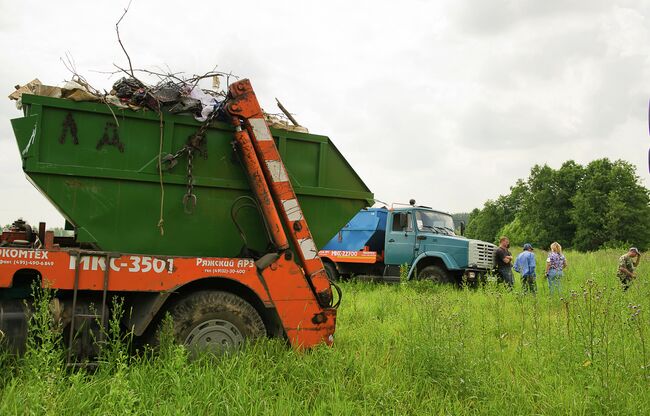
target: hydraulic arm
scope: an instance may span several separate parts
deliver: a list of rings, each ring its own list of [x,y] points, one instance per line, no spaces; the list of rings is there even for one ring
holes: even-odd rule
[[[279,252],[286,250],[289,246],[284,225],[297,252],[308,280],[317,297],[319,304],[324,307],[331,306],[333,297],[330,284],[307,223],[305,219],[278,150],[264,118],[263,112],[256,97],[249,80],[245,79],[231,85],[226,110],[232,117],[231,123],[237,128],[235,135],[254,192],[268,223],[275,245]]]
[[[75,235],[55,237],[42,223],[37,236],[28,225],[19,221],[0,234],[0,333],[7,334],[14,351],[25,350],[28,320],[32,313],[30,288],[35,284],[57,290],[50,306],[64,330],[69,363],[96,356],[102,340],[96,333],[106,326],[114,311],[109,299],[121,298],[128,313],[121,315],[122,325],[144,343],[158,330],[162,318],[169,314],[174,324],[174,339],[192,349],[222,351],[264,336],[285,337],[294,348],[308,348],[322,343],[333,344],[336,323],[336,307],[331,286],[284,164],[249,81],[244,80],[231,84],[226,102],[218,114],[226,116],[235,127],[235,143],[253,193],[269,232],[272,248],[261,257],[212,257],[211,251],[192,254],[160,253],[158,244],[164,242],[158,234],[144,253],[103,247],[100,241],[111,241],[93,237],[86,227],[75,224]],[[114,218],[107,207],[132,199],[141,204],[147,204],[147,180],[137,188],[140,192],[109,194],[122,196],[97,200],[100,187],[113,182],[121,192],[124,179],[118,175],[95,181],[72,170],[66,181],[62,186],[66,196],[72,195],[91,210],[100,208],[110,221]],[[19,138],[26,132],[31,140],[51,143],[38,135],[54,131],[45,124],[51,119],[42,112],[58,117],[67,112],[49,112],[51,108],[69,108],[70,102],[48,97],[46,105],[31,106],[29,116],[16,120],[15,128]],[[132,128],[144,123],[141,118],[125,117],[120,133],[127,149],[138,149],[134,154],[148,155],[147,144]],[[51,164],[38,162],[52,156],[49,152],[39,153],[43,146],[19,145],[26,173]],[[66,143],[92,162],[80,157],[74,163],[87,163],[86,169],[95,169],[96,144],[85,140],[77,144]],[[177,121],[163,120],[161,138],[156,137],[156,152],[164,145],[172,149]],[[94,112],[70,110],[65,117],[87,120],[88,114],[112,124],[114,115],[102,108]],[[230,129],[220,127],[226,134],[218,133],[218,125],[207,122],[197,135],[207,137],[209,128],[213,133],[210,140],[229,140]],[[221,226],[213,236],[229,248],[239,245],[241,240],[231,241],[227,226]],[[68,170],[70,152],[54,147],[47,147]],[[202,214],[195,210],[182,214],[209,217],[220,207],[215,201],[214,206],[204,207]],[[198,192],[215,195],[204,177],[197,181]],[[223,159],[208,159],[203,168],[223,167],[210,164]],[[97,246],[84,243],[80,237],[92,237]],[[223,141],[209,143],[229,150]],[[121,238],[129,240],[127,232],[116,230]],[[246,187],[238,187],[236,194],[247,193]],[[127,163],[117,155],[114,163]],[[45,182],[40,188],[53,192]],[[128,180],[129,187],[137,182]],[[154,131],[159,131],[157,119]],[[57,146],[67,146],[59,141]]]

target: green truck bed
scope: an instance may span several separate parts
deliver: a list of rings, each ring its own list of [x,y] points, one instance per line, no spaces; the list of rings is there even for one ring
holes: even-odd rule
[[[200,125],[190,116],[163,114],[162,133],[159,115],[150,111],[122,110],[99,103],[81,102],[23,94],[24,117],[13,119],[12,123],[25,173],[31,181],[76,229],[78,241],[108,251],[169,255],[234,257],[240,253],[243,241],[231,218],[231,206],[238,197],[251,194],[249,184],[231,144],[233,128],[227,124],[214,122],[206,134],[207,151],[204,157],[196,155],[193,162],[194,191],[198,205],[192,214],[185,214],[182,199],[187,187],[187,160],[184,156],[174,168],[163,173],[164,197],[163,201],[164,235],[158,229],[161,205],[161,189],[157,155],[162,142],[163,154],[172,154],[184,146]],[[318,247],[323,245],[362,208],[372,204],[373,195],[329,139],[325,136],[271,129]],[[252,249],[264,250],[268,243],[260,216],[253,207],[244,207],[239,212],[238,218]]]

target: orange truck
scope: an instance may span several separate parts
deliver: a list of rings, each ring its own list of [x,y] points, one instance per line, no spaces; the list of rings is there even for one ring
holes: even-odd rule
[[[341,292],[329,281],[305,216],[318,219],[318,204],[313,201],[315,190],[295,192],[292,180],[301,170],[288,170],[280,153],[291,151],[290,134],[270,130],[249,80],[241,80],[229,86],[227,98],[218,110],[224,123],[208,120],[200,134],[207,135],[207,157],[193,159],[200,149],[185,146],[188,163],[188,190],[184,183],[185,172],[162,171],[161,154],[143,155],[142,167],[133,161],[141,155],[147,133],[136,134],[145,121],[153,126],[151,131],[162,131],[160,148],[168,148],[171,154],[185,141],[189,117],[148,114],[116,109],[107,112],[107,105],[71,102],[48,97],[22,96],[26,116],[12,121],[25,171],[31,182],[55,204],[71,226],[71,237],[56,236],[41,223],[38,230],[19,220],[2,232],[0,250],[0,328],[10,348],[19,352],[24,349],[31,306],[29,302],[33,283],[56,290],[51,307],[64,326],[64,339],[71,358],[95,353],[112,312],[113,297],[121,297],[126,308],[121,324],[139,340],[154,340],[162,317],[168,313],[173,321],[175,339],[192,349],[218,351],[239,346],[244,342],[266,336],[285,338],[295,349],[333,343]],[[125,222],[132,216],[147,214],[158,204],[158,181],[166,189],[167,224],[165,237],[147,235],[156,226],[141,227],[142,221]],[[343,194],[336,206],[327,208],[337,216],[330,227],[320,232],[323,236],[346,221],[372,196],[366,190],[348,200]],[[112,123],[116,111],[121,124],[105,147],[87,139],[96,135],[97,123]],[[243,200],[263,226],[248,233],[236,222],[241,212],[233,206]],[[297,133],[302,142],[327,150],[323,137]],[[226,194],[229,203],[234,224],[225,224],[220,203]],[[238,160],[223,161],[211,146],[231,149]],[[223,168],[237,170],[239,178],[217,178],[211,173]],[[230,256],[232,235],[243,238],[244,249]],[[252,250],[246,241],[268,237],[264,249]],[[195,215],[181,212],[190,198],[195,206]],[[127,197],[123,195],[139,180],[144,184]],[[318,159],[326,165],[329,157],[321,153]],[[184,206],[171,198],[182,194]],[[175,229],[174,215],[183,219]],[[83,165],[96,156],[93,167]],[[310,211],[303,213],[301,206],[304,201]],[[213,230],[210,218],[219,217]],[[155,150],[158,154],[158,136],[154,136]],[[214,193],[213,183],[223,188]]]

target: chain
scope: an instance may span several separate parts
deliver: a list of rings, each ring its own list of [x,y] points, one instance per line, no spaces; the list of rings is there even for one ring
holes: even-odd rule
[[[187,166],[187,191],[183,198],[183,202],[184,210],[186,214],[192,214],[196,207],[197,202],[197,198],[193,191],[193,184],[194,180],[193,175],[193,149],[189,149],[187,152],[188,159]]]
[[[217,116],[219,112],[216,108],[202,124],[199,128],[196,133],[191,136],[186,144],[176,152],[172,154],[167,154],[162,157],[161,163],[163,171],[168,171],[177,165],[179,158],[193,150],[199,150],[199,152],[204,153],[201,149],[205,136],[205,134],[210,124]]]
[[[219,112],[216,108],[212,113],[209,114],[207,118],[199,128],[194,136],[195,139],[197,139],[199,146],[202,141],[203,141],[206,132],[209,127],[210,123],[216,118]]]
[[[185,213],[192,214],[196,208],[197,202],[197,198],[193,191],[194,184],[193,169],[193,162],[194,152],[197,151],[207,157],[207,153],[202,150],[206,133],[212,121],[216,118],[219,113],[218,109],[215,109],[200,126],[196,133],[191,136],[185,146],[184,146],[175,153],[166,155],[162,158],[161,163],[166,165],[163,170],[171,170],[178,162],[178,158],[187,153],[187,191],[183,198],[183,204]]]

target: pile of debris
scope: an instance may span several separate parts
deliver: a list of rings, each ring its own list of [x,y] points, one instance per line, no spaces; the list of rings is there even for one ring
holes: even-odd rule
[[[43,85],[38,78],[22,86],[16,86],[16,91],[9,95],[10,99],[17,101],[17,107],[21,107],[21,97],[23,93],[69,99],[75,101],[89,101],[102,102],[120,108],[127,108],[135,111],[145,109],[156,111],[166,110],[171,113],[188,113],[193,115],[198,121],[202,122],[206,120],[208,115],[219,108],[225,99],[225,93],[200,89],[195,81],[191,83],[181,80],[174,82],[168,78],[153,86],[148,86],[136,78],[130,77],[123,77],[113,84],[111,91],[102,93],[89,85],[84,79],[75,75],[72,80],[67,82],[61,87]]]
[[[226,98],[226,92],[219,90],[221,74],[210,73],[205,75],[188,79],[183,79],[176,76],[165,76],[158,84],[151,86],[147,85],[135,77],[123,77],[114,83],[111,90],[103,93],[93,87],[82,77],[75,75],[61,87],[44,85],[37,78],[22,86],[17,85],[14,92],[9,95],[10,100],[15,100],[18,108],[22,107],[21,94],[29,94],[80,101],[102,102],[108,105],[123,109],[128,109],[136,111],[143,110],[162,111],[174,114],[191,114],[198,122],[205,122],[213,112],[220,110]],[[284,114],[264,114],[269,126],[281,129],[304,132],[309,132],[306,128],[299,125],[287,111],[277,102]],[[212,78],[212,89],[203,89],[198,86],[199,81],[208,77]]]

